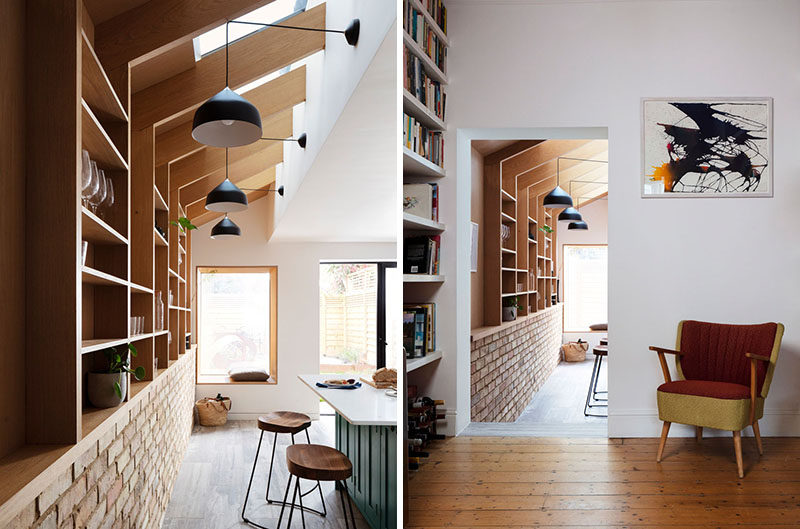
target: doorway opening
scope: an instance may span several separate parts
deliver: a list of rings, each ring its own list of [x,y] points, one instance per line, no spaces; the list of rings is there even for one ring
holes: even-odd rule
[[[320,262],[319,275],[320,294],[319,305],[319,334],[320,351],[319,370],[321,374],[358,379],[362,377],[369,379],[376,369],[383,367],[397,367],[397,353],[388,345],[398,343],[393,335],[395,328],[392,318],[401,301],[398,291],[399,280],[395,262],[337,262]],[[320,414],[324,415],[333,414],[333,410],[321,400]]]
[[[470,355],[471,421],[463,435],[607,436],[608,296],[608,142],[604,134],[593,134],[581,139],[578,129],[532,139],[471,139],[471,217],[473,232],[471,279],[471,320]]]

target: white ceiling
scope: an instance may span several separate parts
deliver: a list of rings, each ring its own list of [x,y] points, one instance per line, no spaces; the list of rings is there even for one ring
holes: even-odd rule
[[[359,242],[395,242],[397,235],[398,202],[397,198],[398,148],[399,142],[397,126],[398,101],[396,83],[396,30],[394,25],[384,39],[307,174],[277,226],[272,239],[276,241]]]

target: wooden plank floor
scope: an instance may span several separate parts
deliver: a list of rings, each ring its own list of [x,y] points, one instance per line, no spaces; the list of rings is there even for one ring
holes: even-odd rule
[[[252,527],[241,520],[241,508],[251,471],[260,431],[254,421],[230,421],[224,426],[215,428],[195,426],[175,484],[162,527],[166,529],[219,529]],[[265,434],[247,510],[248,518],[267,527],[276,528],[281,506],[269,505],[264,500],[273,434]],[[339,498],[332,482],[323,482],[322,487],[328,514],[325,518],[308,512],[305,517],[306,527],[320,529],[337,529],[345,527]],[[278,435],[270,498],[282,498],[288,481],[286,466],[285,450],[290,442],[290,435]],[[320,420],[313,421],[309,431],[312,443],[334,446],[334,417],[324,417]],[[320,508],[319,495],[316,491],[304,498],[304,504],[316,509]],[[369,527],[357,508],[354,509],[358,529]],[[292,520],[292,527],[302,527],[297,511]],[[304,433],[296,437],[297,443],[306,442]],[[310,482],[302,480],[303,491],[311,487]],[[280,524],[286,528],[288,510]]]
[[[658,439],[579,439],[500,437],[457,437],[438,442],[418,471],[410,476],[409,489],[410,494],[408,527],[560,527],[668,528],[800,527],[800,439],[782,438],[764,438],[764,456],[758,457],[753,438],[743,439],[745,478],[738,480],[732,438],[708,438],[698,444],[694,438],[668,439],[662,464],[654,462]]]

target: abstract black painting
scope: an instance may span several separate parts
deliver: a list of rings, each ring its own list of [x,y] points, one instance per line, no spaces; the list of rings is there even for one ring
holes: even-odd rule
[[[646,197],[675,197],[772,196],[772,176],[771,132],[772,102],[771,98],[674,99],[646,99],[642,101],[643,153],[643,172],[642,195]]]

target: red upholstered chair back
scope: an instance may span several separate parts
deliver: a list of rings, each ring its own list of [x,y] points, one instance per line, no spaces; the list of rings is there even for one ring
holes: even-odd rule
[[[783,329],[782,324],[770,323],[747,325],[734,325],[685,320],[679,325],[679,338],[678,349],[685,354],[677,360],[680,374],[687,380],[704,380],[735,383],[750,386],[750,361],[744,354],[749,353],[771,357],[771,363],[757,362],[757,390],[764,398],[769,385]],[[773,350],[777,352],[773,358]]]

